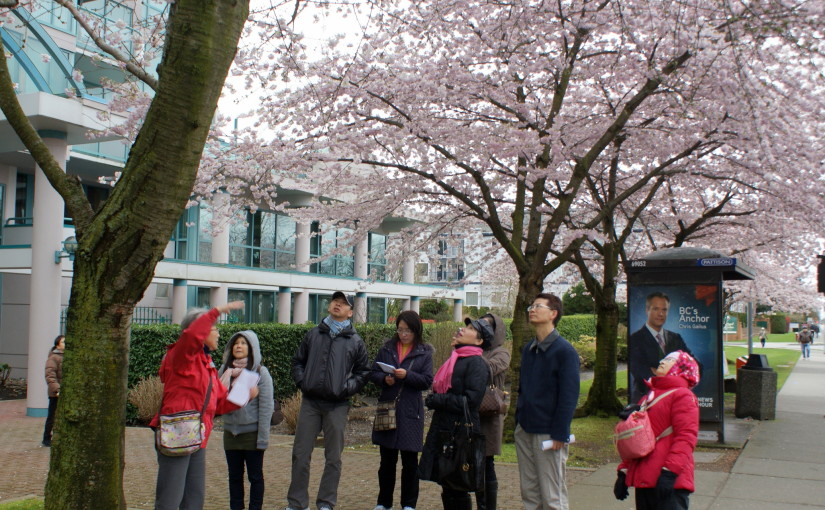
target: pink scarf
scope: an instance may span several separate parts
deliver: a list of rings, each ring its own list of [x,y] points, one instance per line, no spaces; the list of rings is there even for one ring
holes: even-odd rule
[[[248,363],[248,357],[246,358],[238,359],[234,359],[232,363],[233,368],[227,368],[221,377],[221,382],[228,390],[231,386],[231,380],[240,375],[243,369],[245,369]]]
[[[450,357],[438,370],[434,378],[433,389],[434,393],[445,393],[452,387],[451,380],[456,362],[458,358],[473,356],[481,356],[483,351],[481,347],[469,346],[464,345],[456,348],[452,353]]]

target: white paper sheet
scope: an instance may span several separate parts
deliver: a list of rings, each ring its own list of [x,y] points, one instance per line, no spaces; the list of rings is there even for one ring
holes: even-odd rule
[[[394,374],[396,367],[393,366],[382,362],[376,362],[377,365],[386,373],[390,374]]]
[[[242,407],[248,403],[251,388],[257,386],[260,377],[258,373],[250,370],[244,369],[239,376],[233,380],[232,387],[227,398],[231,402]]]

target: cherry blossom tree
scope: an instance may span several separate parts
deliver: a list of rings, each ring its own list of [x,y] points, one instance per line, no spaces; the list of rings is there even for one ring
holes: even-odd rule
[[[77,11],[74,1],[54,0],[68,9],[99,47],[107,59],[135,78],[111,87],[126,94],[138,79],[153,92],[119,99],[112,107],[130,104],[140,116],[133,114],[122,129],[133,131],[135,138],[128,159],[108,201],[94,211],[81,187],[80,179],[63,171],[20,107],[5,58],[0,63],[0,108],[53,187],[60,193],[74,222],[78,242],[69,308],[64,377],[55,432],[61,437],[51,452],[45,509],[126,508],[122,486],[124,462],[124,428],[130,323],[133,310],[151,281],[156,266],[191,193],[212,118],[248,12],[248,2],[232,0],[178,0],[170,3],[162,34],[153,24],[134,41],[135,53],[126,52],[126,44],[112,30],[107,34],[93,17]],[[154,48],[162,48],[163,57],[155,76],[147,66]],[[5,2],[0,12],[6,22],[13,22]],[[25,0],[19,8],[31,8],[33,2]]]
[[[422,220],[420,228],[440,228],[461,221],[484,225],[511,260],[519,280],[514,309],[513,376],[518,373],[521,349],[529,334],[523,310],[541,290],[546,277],[576,255],[585,243],[601,239],[608,230],[620,234],[602,248],[613,262],[632,231],[633,217],[649,210],[667,185],[676,192],[675,215],[681,219],[683,208],[702,206],[679,195],[678,176],[725,170],[725,177],[747,186],[754,175],[763,175],[767,193],[777,193],[781,182],[817,181],[822,170],[820,64],[823,8],[818,3],[796,0],[744,2],[639,0],[622,2],[581,0],[560,2],[421,1],[414,4],[377,0],[360,2],[345,19],[358,26],[360,37],[336,36],[319,45],[295,32],[286,43],[268,44],[265,30],[250,35],[258,41],[243,48],[237,70],[259,102],[255,128],[235,135],[247,146],[223,152],[231,158],[204,167],[204,181],[243,182],[251,165],[274,170],[255,184],[261,190],[272,190],[289,179],[355,202],[366,228],[382,215],[411,211]],[[608,329],[599,336],[606,348],[599,357],[603,371],[615,366],[615,331]],[[612,286],[618,274],[614,262],[602,278],[603,286]],[[613,410],[617,399],[607,396],[592,409]],[[619,206],[631,211],[630,220],[613,219]],[[323,216],[321,204],[308,214]]]

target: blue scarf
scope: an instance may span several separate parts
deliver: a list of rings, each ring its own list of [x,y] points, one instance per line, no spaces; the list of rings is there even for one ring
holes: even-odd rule
[[[344,329],[349,326],[350,326],[351,322],[349,319],[339,322],[334,320],[331,316],[328,316],[323,319],[323,321],[330,329],[330,336],[333,338],[337,336]]]

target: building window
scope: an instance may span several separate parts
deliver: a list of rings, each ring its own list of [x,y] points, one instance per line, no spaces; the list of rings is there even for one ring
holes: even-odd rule
[[[466,292],[466,305],[469,306],[479,306],[479,293],[477,292]]]
[[[132,9],[113,0],[86,0],[80,6],[80,10],[88,15],[101,20],[102,24],[99,28],[100,35],[107,39],[112,38],[116,32],[122,41],[122,50],[130,54],[132,49],[133,15]],[[77,46],[98,53],[102,52],[92,40],[82,27],[77,28]],[[123,23],[122,28],[117,27],[119,22]],[[95,24],[95,20],[91,20],[91,24]]]
[[[156,298],[160,298],[167,299],[170,297],[170,291],[171,285],[167,283],[157,283],[156,286]]]
[[[387,236],[381,234],[369,233],[369,261],[368,272],[370,276],[374,276],[378,280],[386,280],[386,244]]]
[[[228,294],[228,301],[244,301],[246,305],[243,310],[235,310],[230,313],[233,322],[254,323],[267,323],[276,321],[277,313],[277,298],[276,293],[272,292],[236,289],[229,289]]]
[[[205,287],[197,287],[196,300],[195,307],[207,309],[211,308],[210,304],[211,298],[211,288]]]
[[[326,259],[311,266],[311,272],[315,273],[350,277],[354,276],[354,250],[353,246],[345,247],[352,242],[349,238],[353,231],[347,228],[333,228],[323,233],[320,232],[320,227],[316,221],[312,225],[312,231],[315,235],[311,238],[310,249],[310,254],[314,259],[340,250],[340,252],[330,256]]]
[[[386,313],[386,298],[367,298],[367,322],[384,324],[387,320]]]
[[[280,214],[263,211],[258,211],[254,213],[246,212],[246,224],[238,222],[230,227],[230,264],[271,269],[286,270],[294,270],[295,256],[296,222],[290,217]]]
[[[76,22],[74,18],[65,7],[61,6],[54,2],[45,3],[41,2],[40,5],[36,3],[32,5],[32,16],[41,24],[46,25],[57,30],[71,34],[75,33],[76,27]]]
[[[309,294],[309,309],[308,320],[316,324],[320,323],[320,321],[328,315],[328,308],[331,301],[332,294]]]

